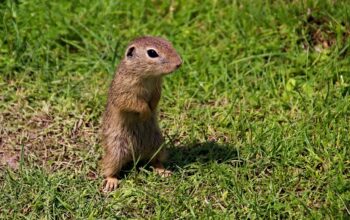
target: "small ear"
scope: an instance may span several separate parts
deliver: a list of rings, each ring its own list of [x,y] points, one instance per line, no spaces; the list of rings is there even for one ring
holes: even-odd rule
[[[126,53],[126,57],[131,58],[134,56],[135,51],[135,47],[133,46],[132,46],[128,48]]]

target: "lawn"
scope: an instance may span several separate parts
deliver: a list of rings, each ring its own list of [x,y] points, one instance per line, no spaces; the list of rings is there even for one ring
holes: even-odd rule
[[[240,1],[170,1],[144,0],[136,1],[88,0],[80,1],[4,0],[0,5],[0,219],[111,219],[115,218],[158,219],[233,219],[237,218],[258,219],[350,219],[350,1],[319,0],[261,1],[250,0]],[[105,107],[107,91],[115,70],[129,41],[140,35],[163,36],[171,41],[183,59],[183,67],[164,79],[163,93],[159,108],[160,124],[166,139],[169,156],[166,167],[174,171],[172,177],[162,178],[146,166],[127,170],[117,191],[107,194],[101,192],[102,180],[99,162],[102,156],[99,133],[101,115]]]

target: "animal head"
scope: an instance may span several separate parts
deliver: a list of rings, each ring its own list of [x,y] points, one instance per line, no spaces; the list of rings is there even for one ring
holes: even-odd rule
[[[181,58],[173,47],[171,43],[163,38],[146,36],[147,37],[141,37],[134,40],[129,44],[125,53],[124,61],[128,67],[133,68],[133,72],[140,72],[140,71],[148,76],[159,76],[171,73],[177,69],[181,66],[182,62]]]

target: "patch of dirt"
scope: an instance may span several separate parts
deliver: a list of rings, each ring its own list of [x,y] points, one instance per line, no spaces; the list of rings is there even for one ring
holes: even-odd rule
[[[20,157],[18,153],[16,152],[7,152],[3,150],[0,150],[0,166],[9,166],[11,169],[16,170],[19,168],[19,163]]]
[[[84,116],[65,115],[63,116],[52,111],[42,110],[37,111],[30,108],[24,108],[14,105],[9,107],[0,113],[0,170],[6,166],[14,170],[18,169],[20,159],[25,163],[29,161],[50,171],[54,171],[58,169],[81,169],[87,159],[91,159],[94,163],[98,162],[96,147],[93,147],[99,142],[98,137],[98,126],[92,122],[85,119]]]
[[[305,35],[306,39],[303,38],[299,41],[304,49],[309,49],[309,47],[317,52],[322,52],[322,51],[331,47],[337,44],[337,40],[342,42],[338,42],[344,44],[350,36],[350,31],[349,24],[342,22],[340,24],[336,24],[334,20],[326,15],[320,14],[315,10],[308,9],[306,17],[303,21],[301,25],[297,30],[297,31],[301,36]],[[337,36],[337,34],[334,29],[336,25],[338,25],[342,27],[341,36]]]

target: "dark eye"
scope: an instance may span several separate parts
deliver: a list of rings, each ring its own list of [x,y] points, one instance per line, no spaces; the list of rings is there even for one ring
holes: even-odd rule
[[[154,50],[153,49],[149,49],[148,51],[147,49],[147,53],[149,57],[154,58],[159,57],[158,53]]]

